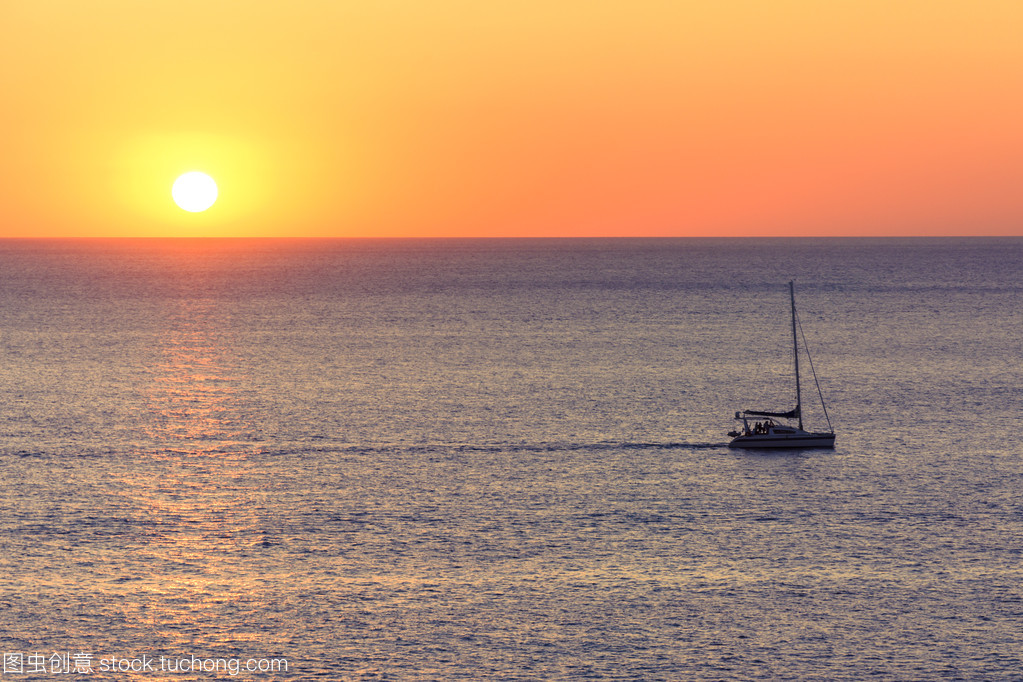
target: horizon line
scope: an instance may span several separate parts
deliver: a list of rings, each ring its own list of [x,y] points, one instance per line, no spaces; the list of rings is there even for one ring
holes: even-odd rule
[[[1023,239],[1023,235],[1001,235],[995,234],[965,235],[772,235],[738,236],[637,235],[511,236],[267,236],[123,236],[0,236],[0,241],[77,241],[132,240],[225,241],[260,240],[299,241],[439,241],[472,240],[476,241],[545,240],[712,240],[722,241],[790,239],[795,240],[881,240],[972,239]]]

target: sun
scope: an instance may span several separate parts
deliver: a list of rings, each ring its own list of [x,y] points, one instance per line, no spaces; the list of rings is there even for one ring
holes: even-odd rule
[[[218,197],[218,189],[215,181],[207,174],[197,171],[192,171],[184,174],[177,178],[172,187],[171,194],[176,204],[181,208],[190,212],[202,212],[211,207]]]

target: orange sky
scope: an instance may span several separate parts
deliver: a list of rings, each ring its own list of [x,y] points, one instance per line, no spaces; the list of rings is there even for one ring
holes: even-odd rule
[[[0,11],[0,236],[599,236],[1023,234],[1023,3],[1018,0],[358,0],[3,0]],[[172,181],[187,170],[204,170],[218,181],[221,198],[208,212],[192,214],[176,208],[169,195]]]

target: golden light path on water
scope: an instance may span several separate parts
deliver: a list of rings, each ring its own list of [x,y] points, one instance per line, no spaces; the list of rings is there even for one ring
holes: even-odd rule
[[[136,565],[147,567],[145,573],[129,577],[122,585],[125,627],[139,631],[138,639],[169,659],[154,665],[167,665],[166,673],[188,673],[194,655],[204,661],[229,661],[247,657],[265,637],[256,627],[245,627],[245,613],[266,613],[268,581],[282,578],[279,571],[255,571],[253,564],[268,545],[264,531],[266,521],[265,476],[239,441],[237,399],[243,378],[232,352],[232,338],[219,327],[216,308],[208,299],[180,299],[167,317],[166,326],[158,341],[158,357],[147,392],[144,440],[166,446],[149,451],[139,473],[123,475],[120,488],[135,516],[132,524],[143,531],[136,541]]]

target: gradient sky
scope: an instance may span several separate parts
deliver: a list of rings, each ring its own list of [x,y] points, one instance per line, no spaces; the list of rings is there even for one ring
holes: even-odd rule
[[[1018,0],[428,0],[3,0],[0,11],[0,236],[528,236],[1023,235],[1023,3]],[[199,169],[217,179],[221,197],[211,210],[193,215],[175,207],[169,192],[175,177]]]

